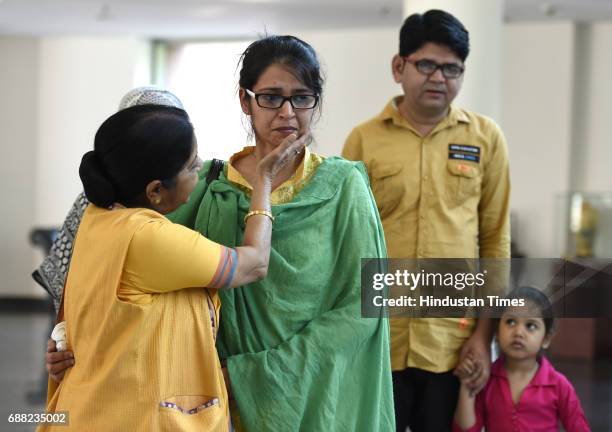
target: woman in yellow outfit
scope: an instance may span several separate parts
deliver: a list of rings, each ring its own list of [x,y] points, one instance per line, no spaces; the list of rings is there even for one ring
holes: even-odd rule
[[[94,149],[83,156],[80,172],[86,195],[91,203],[85,211],[77,235],[59,317],[65,321],[67,346],[78,360],[58,386],[51,380],[47,412],[67,411],[69,425],[43,425],[38,430],[83,431],[226,431],[230,429],[227,393],[215,346],[219,315],[218,289],[240,286],[263,278],[267,274],[271,233],[270,193],[273,180],[278,172],[301,152],[305,139],[292,134],[276,149],[258,163],[243,245],[232,249],[208,240],[198,233],[171,222],[164,216],[186,202],[197,181],[201,165],[192,126],[185,111],[171,106],[141,105],[122,110],[105,121],[96,134]]]

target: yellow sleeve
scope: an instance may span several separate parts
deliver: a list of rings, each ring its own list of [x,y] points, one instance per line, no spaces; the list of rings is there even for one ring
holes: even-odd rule
[[[492,153],[485,170],[482,185],[482,192],[478,210],[479,214],[479,242],[481,258],[510,258],[510,180],[508,154],[506,142],[502,132],[496,125],[493,125]]]
[[[163,293],[188,288],[200,287],[219,288],[228,285],[232,278],[236,266],[237,258],[235,250],[213,242],[194,231],[164,219],[159,219],[144,224],[134,235],[129,247],[122,277],[122,286],[127,292],[154,293]]]
[[[344,145],[342,152],[342,157],[349,160],[360,161],[363,157],[361,137],[359,131],[355,127],[351,132],[347,138]]]

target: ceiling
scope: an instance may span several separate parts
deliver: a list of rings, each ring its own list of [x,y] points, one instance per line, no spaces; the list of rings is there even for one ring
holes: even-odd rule
[[[267,32],[272,33],[355,27],[396,27],[401,23],[403,0],[0,0],[0,35],[134,35],[158,38],[238,38]],[[593,20],[612,19],[612,0],[506,0],[506,21],[573,19],[578,20]]]

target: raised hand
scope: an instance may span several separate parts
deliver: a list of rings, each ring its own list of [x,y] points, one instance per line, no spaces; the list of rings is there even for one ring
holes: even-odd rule
[[[256,172],[261,175],[270,179],[273,179],[281,169],[297,158],[302,152],[310,138],[310,133],[307,133],[298,138],[296,134],[292,134],[286,137],[281,144],[262,159],[258,164],[256,168]]]

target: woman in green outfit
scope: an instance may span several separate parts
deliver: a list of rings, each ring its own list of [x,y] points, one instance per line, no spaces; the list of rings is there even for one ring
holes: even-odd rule
[[[386,253],[382,228],[363,165],[336,157],[324,158],[306,149],[301,157],[278,174],[273,185],[272,210],[275,218],[268,276],[260,282],[221,293],[222,311],[217,348],[226,365],[237,410],[237,428],[249,431],[394,431],[394,420],[389,352],[388,324],[385,319],[361,318],[361,258],[385,257]],[[171,220],[197,230],[210,239],[231,247],[240,244],[244,229],[244,218],[249,208],[250,184],[256,164],[289,134],[308,135],[315,114],[321,105],[322,81],[318,59],[310,45],[292,36],[269,36],[252,43],[243,54],[239,85],[239,96],[243,111],[250,119],[256,144],[232,156],[216,179],[205,181],[212,163],[204,163],[199,182],[188,203],[169,216]]]

